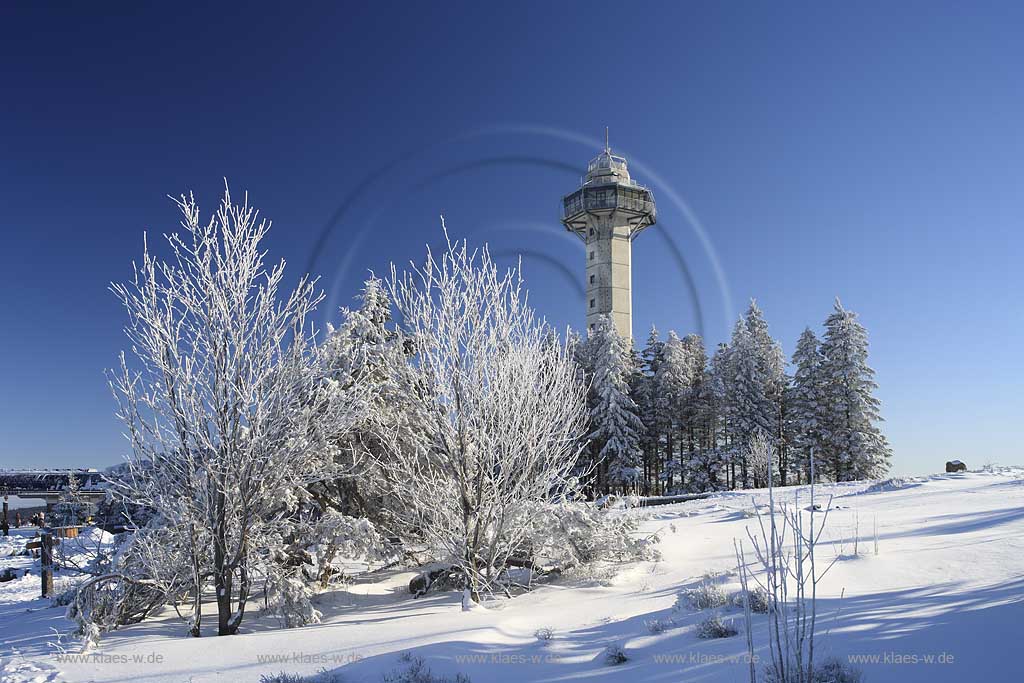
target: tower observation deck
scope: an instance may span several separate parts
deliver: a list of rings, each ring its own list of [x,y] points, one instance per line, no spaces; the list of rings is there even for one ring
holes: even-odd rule
[[[625,158],[613,154],[606,143],[605,149],[590,162],[581,187],[563,198],[562,225],[582,239],[586,246],[586,317],[588,330],[592,329],[601,315],[609,316],[620,335],[632,339],[631,308],[631,242],[640,232],[656,222],[656,210],[652,192],[631,179]]]

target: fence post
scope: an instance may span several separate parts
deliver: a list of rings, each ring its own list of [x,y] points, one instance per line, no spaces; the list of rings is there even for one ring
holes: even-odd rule
[[[45,598],[52,597],[54,592],[53,581],[53,538],[52,534],[47,528],[41,531],[41,596]]]

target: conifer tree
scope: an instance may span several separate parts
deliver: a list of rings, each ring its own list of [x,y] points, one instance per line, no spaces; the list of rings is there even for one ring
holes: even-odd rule
[[[764,393],[761,411],[766,422],[771,423],[763,429],[769,434],[776,449],[775,461],[779,468],[779,473],[784,485],[787,464],[783,406],[784,390],[788,382],[785,372],[785,359],[780,344],[770,336],[767,323],[755,299],[751,301],[745,318],[764,384]]]
[[[320,482],[310,490],[321,510],[334,509],[352,515],[370,517],[375,523],[388,522],[389,505],[383,499],[382,483],[388,472],[379,468],[386,449],[381,436],[386,435],[391,448],[397,443],[404,449],[413,450],[420,446],[426,416],[421,407],[422,403],[412,400],[413,392],[422,388],[414,385],[414,373],[407,362],[409,354],[393,325],[390,299],[383,281],[372,275],[365,283],[357,299],[361,305],[354,309],[342,308],[340,325],[336,328],[328,324],[328,334],[318,350],[323,367],[329,368],[338,377],[355,377],[363,381],[368,388],[365,397],[367,411],[361,423],[347,434],[338,451],[340,457],[350,461],[351,474],[337,480]]]
[[[817,337],[810,328],[806,328],[799,339],[792,358],[794,372],[792,384],[787,393],[787,417],[793,437],[793,446],[796,453],[796,470],[808,482],[810,478],[810,458],[812,453],[816,453],[815,470],[821,471],[820,457],[822,453],[821,431],[824,406],[822,402],[822,360]]]
[[[646,345],[640,354],[640,360],[631,391],[638,408],[638,412],[644,427],[641,442],[643,454],[645,490],[660,493],[661,464],[660,459],[660,434],[656,408],[657,393],[654,379],[659,365],[663,346],[657,328],[652,325]]]
[[[785,384],[784,363],[780,345],[769,336],[767,324],[756,302],[752,300],[745,317],[740,319],[735,326],[730,346],[730,369],[727,387],[740,463],[743,488],[750,485],[747,458],[750,439],[759,431],[772,436],[776,446],[781,443],[782,425],[781,412],[782,392]]]
[[[707,364],[707,358],[702,338],[694,333],[682,338],[682,345],[685,351],[688,387],[684,397],[682,408],[682,419],[686,450],[689,459],[700,449],[702,439],[700,418],[702,411],[702,397],[701,386]]]
[[[594,366],[591,388],[593,403],[591,414],[591,438],[599,448],[597,452],[599,470],[598,487],[607,490],[609,486],[626,487],[635,484],[639,478],[641,461],[640,439],[643,429],[636,404],[629,394],[629,379],[632,373],[629,341],[618,334],[609,317],[601,316],[592,332],[590,340]]]
[[[821,346],[822,395],[825,412],[822,428],[822,439],[830,473],[836,481],[879,477],[888,470],[892,449],[877,425],[881,422],[879,399],[873,395],[878,386],[874,380],[874,370],[867,364],[868,342],[866,330],[858,321],[856,313],[845,310],[837,297],[833,312],[825,322],[825,333]]]
[[[676,483],[682,484],[682,436],[685,405],[692,382],[692,364],[687,347],[674,331],[670,331],[662,349],[659,365],[654,378],[654,389],[656,396],[654,403],[655,420],[664,439],[665,449],[663,470],[667,488],[673,487]]]
[[[714,443],[722,466],[725,487],[730,489],[735,488],[737,458],[734,447],[735,441],[735,423],[731,395],[733,377],[732,350],[729,344],[724,342],[719,344],[709,363],[710,390],[714,398],[713,404],[715,419],[713,430]]]

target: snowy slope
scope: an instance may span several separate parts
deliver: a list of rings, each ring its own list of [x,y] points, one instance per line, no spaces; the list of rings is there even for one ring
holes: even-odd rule
[[[733,539],[744,537],[754,504],[765,504],[765,491],[725,493],[706,499],[627,513],[644,515],[647,531],[661,530],[663,560],[627,566],[608,576],[573,577],[486,609],[462,613],[458,594],[438,594],[415,600],[406,593],[409,571],[379,576],[322,597],[323,625],[281,631],[267,618],[252,618],[242,636],[187,639],[182,624],[170,615],[108,635],[99,651],[81,661],[58,661],[52,629],[67,630],[60,611],[20,590],[17,602],[3,599],[10,584],[0,584],[0,680],[6,681],[258,681],[261,674],[279,671],[302,673],[339,669],[343,681],[379,681],[382,673],[396,668],[398,655],[409,649],[423,656],[436,674],[466,673],[474,681],[746,681],[745,643],[737,607],[720,611],[741,629],[740,636],[710,642],[696,638],[693,627],[708,613],[675,607],[680,590],[698,585],[707,572],[734,571]],[[824,580],[819,607],[823,652],[843,658],[876,657],[881,663],[861,663],[869,681],[1016,681],[1024,676],[1017,649],[1024,631],[1024,468],[1004,468],[993,471],[818,487],[820,503],[833,496],[823,557],[842,556]],[[601,651],[615,642],[624,648],[630,660],[615,667],[602,663]],[[755,617],[755,644],[765,653],[765,617]],[[671,620],[672,627],[654,634],[647,624],[656,619]],[[540,628],[553,629],[553,639],[543,643],[533,635]],[[738,587],[734,574],[721,579],[730,591]],[[873,526],[877,519],[879,554],[874,555]],[[858,556],[852,553],[859,519]]]

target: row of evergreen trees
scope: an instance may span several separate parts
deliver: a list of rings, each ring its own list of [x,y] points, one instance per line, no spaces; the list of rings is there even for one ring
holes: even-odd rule
[[[777,486],[809,482],[812,452],[816,479],[838,481],[879,477],[887,471],[892,451],[878,425],[882,421],[873,370],[867,365],[868,343],[866,330],[837,299],[820,341],[809,327],[802,333],[792,357],[790,375],[780,344],[770,336],[764,315],[753,300],[745,315],[737,321],[730,342],[721,344],[709,359],[700,336],[670,333],[664,341],[653,326],[645,346],[638,355],[607,318],[602,318],[584,342],[577,344],[577,360],[590,386],[590,431],[585,451],[593,494],[615,491],[654,494],[767,486],[769,476]],[[775,455],[772,463],[751,461],[749,443],[759,433],[770,439]]]
[[[663,340],[654,327],[639,354],[606,317],[575,347],[582,380],[589,382],[590,421],[583,460],[593,494],[614,491],[653,494],[766,486],[769,464],[750,461],[749,442],[761,432],[774,444],[773,482],[781,486],[809,481],[810,453],[814,452],[816,479],[837,481],[878,477],[887,471],[892,450],[878,427],[881,420],[873,370],[867,365],[868,345],[866,329],[837,300],[821,341],[810,328],[802,333],[788,367],[779,343],[771,337],[763,314],[754,301],[736,325],[729,343],[720,345],[709,358],[700,336],[670,334]],[[395,376],[395,368],[403,368],[408,350],[401,347],[390,329],[390,303],[379,279],[367,281],[359,309],[344,312],[344,327],[330,334],[323,352],[335,356],[338,368],[352,364],[376,377],[374,424],[357,432],[355,451],[377,451],[374,434],[382,429],[410,442],[429,416],[420,415],[408,405],[408,379]],[[322,491],[317,494],[351,500],[353,491]]]

